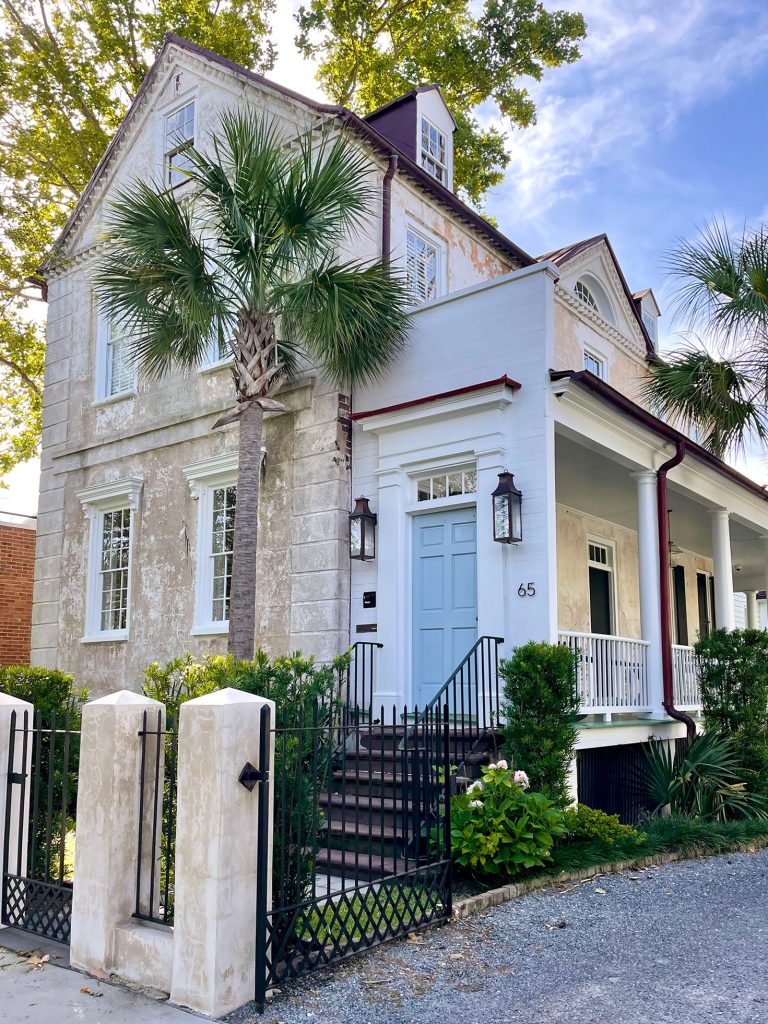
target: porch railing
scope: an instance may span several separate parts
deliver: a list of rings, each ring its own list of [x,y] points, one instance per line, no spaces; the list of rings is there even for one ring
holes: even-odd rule
[[[689,710],[698,709],[701,704],[697,663],[693,648],[689,646],[677,645],[672,645],[674,692],[675,705],[679,708]]]
[[[559,631],[559,642],[579,654],[577,665],[577,687],[583,714],[602,714],[650,711],[647,666],[649,643],[638,639],[573,631]]]

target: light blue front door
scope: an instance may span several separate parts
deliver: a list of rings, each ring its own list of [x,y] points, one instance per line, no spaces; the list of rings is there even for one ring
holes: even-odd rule
[[[413,701],[421,708],[430,700],[477,639],[476,508],[462,508],[414,516],[413,619]]]

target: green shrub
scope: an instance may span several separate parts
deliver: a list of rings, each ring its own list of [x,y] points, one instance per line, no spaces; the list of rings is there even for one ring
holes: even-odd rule
[[[527,791],[525,785],[515,781],[515,772],[502,761],[483,768],[481,780],[472,784],[466,793],[454,796],[451,801],[451,824],[452,856],[457,866],[479,875],[513,877],[546,864],[550,857],[555,838],[565,832],[563,811],[541,793]]]
[[[342,679],[350,662],[350,654],[341,655],[330,665],[321,666],[298,653],[272,660],[261,648],[251,661],[241,661],[232,656],[207,656],[199,662],[190,655],[174,658],[163,666],[153,662],[145,671],[144,693],[166,704],[169,720],[177,720],[179,709],[187,700],[231,686],[275,701],[275,764],[273,792],[274,805],[273,896],[275,906],[301,902],[311,881],[323,818],[319,808],[319,798],[327,782],[335,734],[329,727],[335,709]]]
[[[734,740],[712,733],[706,733],[696,737],[690,744],[677,744],[672,751],[667,741],[652,740],[647,748],[648,770],[646,778],[647,792],[653,802],[657,813],[668,809],[672,814],[717,821],[725,821],[740,818],[768,818],[768,798],[747,788],[757,779],[755,773],[743,767]]]
[[[733,737],[738,755],[745,768],[757,773],[757,786],[768,794],[768,631],[749,630],[717,630],[695,644],[700,680],[702,707],[707,731]]]
[[[565,812],[565,823],[567,838],[574,840],[596,840],[609,844],[621,843],[619,844],[634,843],[640,846],[646,837],[629,825],[621,823],[618,816],[579,803],[576,807],[570,808]]]
[[[501,662],[499,671],[502,678],[505,701],[502,712],[506,721],[502,729],[506,752],[514,764],[527,772],[533,786],[564,807],[569,802],[567,780],[577,736],[576,721],[579,705],[576,687],[576,654],[564,646],[531,641],[516,649],[511,658]]]
[[[83,689],[76,691],[73,685],[73,677],[60,671],[41,667],[23,666],[0,666],[0,692],[34,704],[36,710],[48,721],[51,714],[61,716],[68,713],[77,717],[89,691]]]

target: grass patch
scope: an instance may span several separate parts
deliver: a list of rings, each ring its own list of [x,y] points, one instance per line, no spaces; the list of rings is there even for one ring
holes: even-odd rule
[[[359,942],[379,931],[384,932],[388,929],[382,926],[413,927],[427,921],[442,908],[442,901],[436,889],[419,886],[391,886],[389,892],[385,894],[386,885],[381,885],[376,892],[370,892],[364,897],[357,895],[332,897],[320,908],[309,909],[298,916],[293,932],[301,941],[322,946],[334,941],[342,944]]]

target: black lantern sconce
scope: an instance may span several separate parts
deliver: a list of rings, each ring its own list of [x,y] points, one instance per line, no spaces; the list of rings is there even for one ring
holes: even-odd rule
[[[376,531],[377,515],[370,510],[369,501],[366,497],[358,497],[356,501],[355,507],[350,516],[350,558],[360,560],[371,560],[375,558],[376,546]]]
[[[519,543],[522,539],[522,492],[515,487],[513,474],[505,471],[499,474],[499,481],[496,489],[492,492],[493,512],[494,540],[503,543]]]

